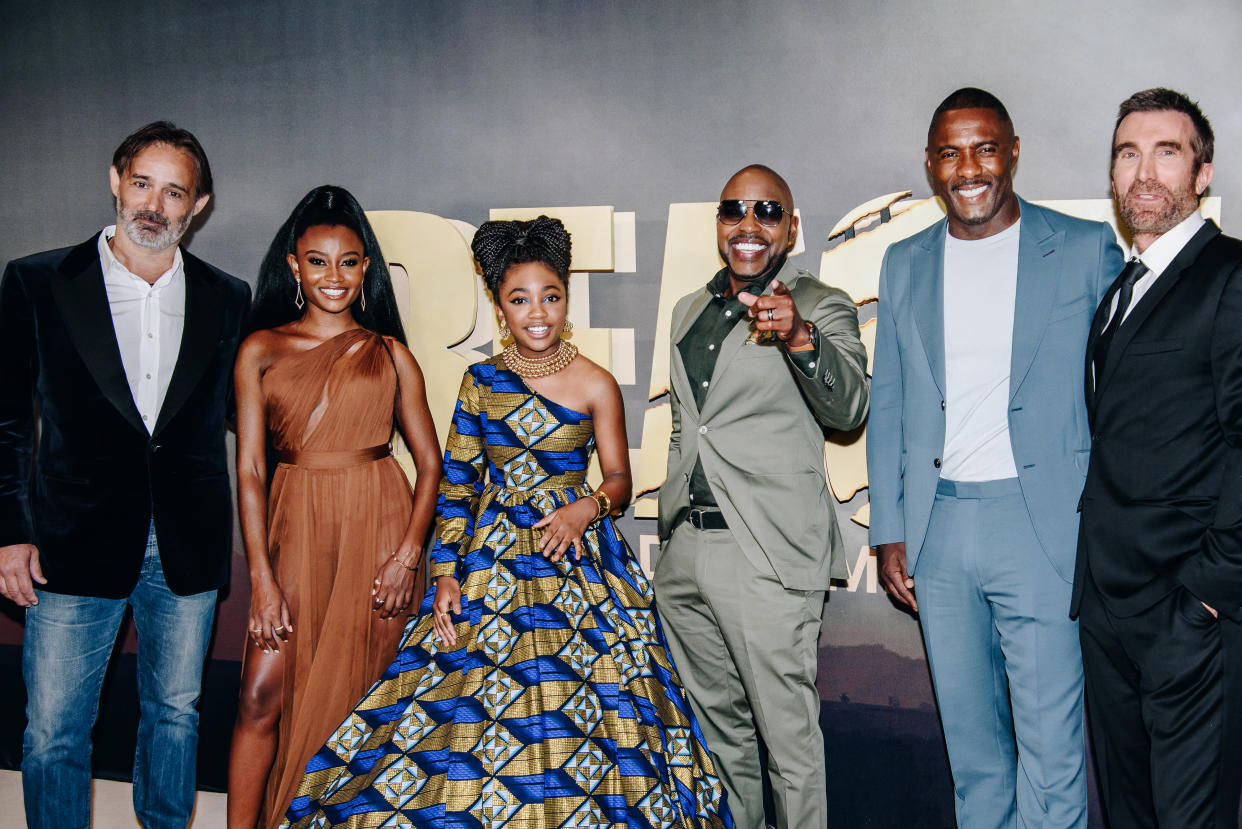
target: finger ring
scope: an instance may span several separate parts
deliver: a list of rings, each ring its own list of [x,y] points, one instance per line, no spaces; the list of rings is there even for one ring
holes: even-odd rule
[[[767,311],[767,317],[768,321],[773,321],[774,317],[774,311],[770,307]]]
[[[273,632],[281,632],[285,630],[285,626],[281,625],[273,628]]]
[[[262,628],[251,628],[249,632],[257,635],[262,633]]]

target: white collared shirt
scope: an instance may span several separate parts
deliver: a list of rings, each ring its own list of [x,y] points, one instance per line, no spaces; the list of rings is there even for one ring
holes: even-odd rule
[[[1154,284],[1194,235],[1199,231],[1206,221],[1197,209],[1180,223],[1159,237],[1141,254],[1132,246],[1130,258],[1139,258],[1148,270],[1134,285],[1131,301],[1122,318],[1123,323],[1146,293]],[[1114,294],[1110,304],[1109,319],[1116,313],[1118,295]]]
[[[97,244],[113,326],[123,365],[134,402],[149,433],[154,429],[178,357],[185,321],[186,288],[182,255],[179,248],[175,249],[172,266],[151,284],[129,271],[113,254],[108,242],[116,233],[116,226],[108,226],[100,233]]]

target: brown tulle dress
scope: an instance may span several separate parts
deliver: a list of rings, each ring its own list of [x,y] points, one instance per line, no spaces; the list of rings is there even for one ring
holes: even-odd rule
[[[279,359],[262,377],[267,427],[280,458],[270,490],[268,512],[268,541],[275,577],[288,602],[294,632],[281,648],[285,661],[278,749],[265,796],[260,826],[278,826],[303,774],[306,763],[395,657],[406,617],[383,620],[373,610],[371,591],[379,568],[402,540],[412,511],[411,487],[389,449],[397,384],[393,360],[379,335],[361,328],[345,332],[307,351]]]

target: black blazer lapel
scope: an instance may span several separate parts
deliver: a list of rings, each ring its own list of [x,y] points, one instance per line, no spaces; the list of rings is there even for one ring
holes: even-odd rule
[[[76,247],[68,254],[58,270],[49,276],[49,285],[52,296],[64,319],[68,336],[102,393],[134,428],[145,431],[126,376],[114,330],[98,252],[96,236]]]
[[[1118,362],[1139,329],[1165,296],[1180,279],[1186,269],[1193,265],[1206,245],[1221,232],[1213,222],[1207,222],[1186,244],[1162,274],[1136,304],[1117,332],[1109,349],[1108,359],[1096,384],[1097,392],[1101,391],[1114,373]]]
[[[186,287],[185,323],[177,361],[152,434],[156,434],[170,422],[188,398],[211,359],[220,338],[224,311],[224,300],[212,282],[210,273],[204,264],[182,250]]]
[[[1093,318],[1089,333],[1086,350],[1084,371],[1085,385],[1085,397],[1088,409],[1089,420],[1092,415],[1094,408],[1094,399],[1100,378],[1095,376],[1094,352],[1099,339],[1108,320],[1112,302],[1120,287],[1121,273],[1119,273],[1100,302]]]

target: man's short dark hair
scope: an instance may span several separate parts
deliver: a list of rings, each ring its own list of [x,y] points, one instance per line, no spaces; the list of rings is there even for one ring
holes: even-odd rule
[[[948,111],[964,109],[989,109],[995,113],[1012,135],[1014,131],[1013,123],[1004,105],[994,94],[978,88],[966,87],[955,91],[943,100],[933,114],[928,131],[928,146],[930,146],[932,135],[941,116]]]
[[[1182,113],[1189,116],[1195,131],[1191,146],[1194,151],[1194,171],[1196,175],[1203,164],[1212,162],[1214,153],[1214,135],[1211,125],[1200,109],[1197,102],[1191,101],[1185,94],[1166,88],[1153,88],[1134,93],[1120,105],[1113,133],[1113,143],[1115,147],[1117,131],[1121,123],[1128,115],[1137,112],[1173,111]]]
[[[154,144],[165,144],[188,153],[194,162],[196,170],[195,198],[213,194],[213,181],[208,159],[202,147],[194,135],[188,131],[177,127],[169,121],[156,121],[142,127],[130,135],[116,148],[111,165],[123,176],[134,159],[142,150]]]

